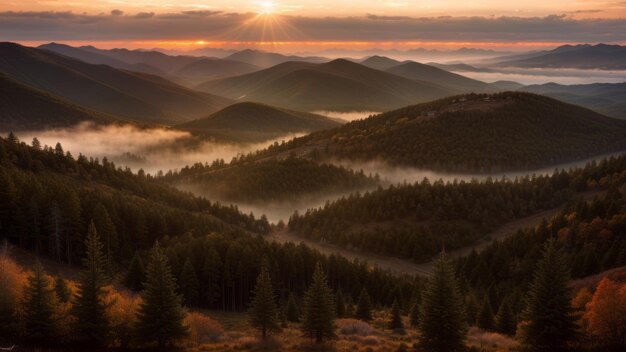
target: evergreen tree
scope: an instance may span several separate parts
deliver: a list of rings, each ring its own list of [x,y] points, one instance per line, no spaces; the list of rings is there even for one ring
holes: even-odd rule
[[[410,326],[412,327],[416,327],[419,325],[420,307],[418,303],[416,302],[412,307],[410,311],[409,316]]]
[[[141,295],[142,299],[138,312],[137,333],[140,340],[146,342],[157,342],[158,347],[161,348],[188,335],[188,327],[183,324],[186,313],[181,304],[181,298],[176,292],[176,283],[168,264],[166,255],[157,243],[151,252],[150,260],[147,270],[145,288]]]
[[[334,321],[335,317],[335,304],[332,292],[327,283],[327,280],[320,263],[318,263],[314,272],[312,283],[305,293],[302,316],[302,324],[301,328],[305,336],[310,338],[314,338],[316,343],[322,343],[325,339],[336,338]]]
[[[271,279],[268,271],[266,265],[262,265],[260,273],[257,278],[256,286],[253,291],[253,296],[249,311],[250,321],[251,325],[260,331],[263,339],[267,338],[268,333],[280,330],[278,322],[278,312],[275,301],[275,297],[271,282]]]
[[[568,284],[569,272],[562,256],[558,250],[554,240],[550,240],[544,247],[541,259],[538,263],[529,290],[523,315],[525,322],[521,335],[523,344],[534,350],[551,351],[565,350],[576,335],[576,319],[574,315],[574,309],[571,304],[572,296],[571,289]]]
[[[352,317],[355,315],[354,304],[352,299],[351,296],[348,296],[346,300],[345,309],[345,317]]]
[[[109,215],[107,209],[101,204],[97,204],[93,211],[93,221],[98,231],[98,233],[103,243],[104,248],[104,252],[107,258],[107,270],[111,275],[114,270],[114,253],[116,253],[118,249],[119,243],[117,232],[114,224]]]
[[[500,306],[497,314],[495,318],[495,330],[503,334],[514,335],[516,328],[516,324],[511,306],[508,299],[505,299]]]
[[[103,300],[105,294],[104,287],[107,283],[107,279],[105,273],[106,259],[102,251],[103,246],[100,240],[93,222],[89,226],[87,237],[85,240],[86,256],[83,261],[84,268],[81,273],[74,305],[73,312],[76,319],[76,329],[77,335],[81,343],[97,346],[104,346],[107,341],[110,327],[106,313],[106,305]]]
[[[300,314],[299,311],[296,300],[294,295],[290,292],[287,303],[286,310],[286,320],[290,322],[298,322]]]
[[[201,277],[203,301],[205,305],[210,307],[217,301],[221,291],[220,281],[222,264],[220,256],[214,248],[211,248],[206,255],[202,269]]]
[[[360,293],[357,304],[356,311],[356,317],[361,320],[366,321],[370,321],[372,318],[372,307],[368,292],[364,286]]]
[[[55,311],[55,303],[54,290],[41,264],[37,263],[34,268],[33,272],[28,278],[28,283],[24,292],[24,310],[25,332],[26,337],[29,342],[38,343],[53,343],[56,332],[56,322],[54,317]]]
[[[180,291],[183,297],[185,305],[192,307],[197,306],[199,299],[199,284],[196,272],[191,261],[188,257],[184,263],[180,278]]]
[[[390,330],[396,330],[403,329],[404,327],[404,323],[403,325],[400,309],[397,300],[394,300],[391,311],[391,319],[388,326]]]
[[[134,291],[139,291],[143,289],[143,285],[146,279],[146,271],[140,255],[136,252],[133,256],[127,272],[124,278],[124,284],[129,288]]]
[[[57,276],[55,280],[55,291],[58,298],[60,302],[64,303],[68,302],[71,298],[71,292],[68,285],[66,280],[62,277],[61,276]]]
[[[465,348],[464,344],[466,331],[466,319],[462,299],[453,266],[442,251],[439,259],[434,264],[433,276],[429,278],[421,297],[420,320],[419,330],[421,334],[419,343],[424,350],[438,352],[459,351]]]
[[[345,314],[345,304],[342,292],[340,288],[337,292],[336,297],[336,316],[340,318],[344,316]]]
[[[486,330],[493,330],[494,326],[494,320],[493,311],[487,295],[484,300],[478,313],[476,323],[479,328]]]

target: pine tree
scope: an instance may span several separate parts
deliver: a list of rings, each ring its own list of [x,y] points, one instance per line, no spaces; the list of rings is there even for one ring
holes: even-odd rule
[[[357,304],[356,311],[356,317],[361,320],[366,321],[370,321],[372,318],[372,308],[371,303],[368,292],[364,286],[360,293]]]
[[[286,317],[287,321],[292,322],[298,322],[300,314],[299,311],[295,297],[292,292],[291,294],[290,292],[288,299],[286,309]]]
[[[515,333],[516,325],[513,312],[510,304],[508,299],[505,299],[500,306],[497,314],[495,318],[495,330],[503,334],[512,335]]]
[[[145,288],[141,295],[142,299],[138,312],[137,333],[140,340],[146,342],[157,342],[158,347],[161,348],[188,335],[188,327],[183,324],[186,313],[181,304],[181,297],[176,294],[176,283],[164,253],[157,242],[151,253],[150,260],[147,270]]]
[[[332,292],[327,283],[327,280],[320,263],[317,263],[313,276],[313,280],[309,288],[305,293],[302,316],[302,324],[301,328],[305,336],[310,338],[314,338],[316,343],[322,343],[325,339],[336,338],[334,321],[335,317],[335,304]]]
[[[58,298],[60,302],[64,303],[68,302],[71,298],[71,293],[68,285],[66,280],[62,277],[61,276],[57,276],[55,280],[55,291]]]
[[[351,296],[348,296],[346,300],[345,307],[345,312],[344,316],[347,317],[352,317],[355,315],[353,299],[352,300]]]
[[[107,283],[107,278],[105,274],[106,260],[102,251],[103,246],[100,240],[93,222],[92,222],[89,227],[87,236],[85,240],[86,256],[83,261],[84,268],[81,273],[77,291],[73,314],[76,318],[76,331],[81,343],[96,346],[104,346],[107,341],[109,333],[109,324],[106,312],[106,305],[103,300],[105,294],[104,287]]]
[[[538,263],[529,290],[523,315],[525,322],[521,334],[523,344],[534,350],[553,351],[565,350],[576,335],[576,319],[574,315],[574,309],[571,304],[572,293],[568,284],[569,272],[562,256],[558,250],[554,240],[550,240],[544,247],[541,259]]]
[[[421,297],[420,318],[419,330],[421,334],[419,344],[424,350],[437,352],[458,351],[465,349],[464,343],[467,326],[462,299],[453,266],[447,259],[446,255],[442,252],[439,259],[434,264],[433,276],[429,278]]]
[[[397,300],[394,300],[391,311],[391,319],[388,326],[390,330],[399,330],[404,328],[404,324],[403,324],[399,306]]]
[[[116,253],[119,245],[118,235],[114,224],[111,219],[107,210],[101,203],[95,206],[93,213],[93,221],[97,229],[104,246],[104,250],[107,260],[107,271],[112,274],[115,266],[114,253]]]
[[[134,291],[139,291],[143,289],[143,285],[146,279],[146,271],[142,260],[137,251],[133,256],[127,273],[124,279],[124,284],[129,288]]]
[[[344,316],[345,314],[345,303],[343,298],[343,294],[340,288],[337,292],[336,297],[336,316],[340,318]]]
[[[409,316],[410,326],[412,327],[416,327],[419,325],[420,307],[418,303],[414,303],[410,311]]]
[[[275,301],[275,297],[271,282],[271,279],[268,271],[266,265],[262,265],[260,273],[257,278],[256,286],[253,291],[253,296],[249,311],[250,321],[251,325],[261,332],[262,338],[265,340],[270,332],[278,331],[280,328],[278,322],[278,310]]]
[[[486,330],[493,330],[494,326],[494,320],[493,311],[487,295],[484,300],[478,313],[476,323],[479,328]]]
[[[53,343],[57,329],[54,316],[55,312],[55,303],[54,290],[41,264],[37,263],[34,268],[33,272],[28,278],[28,283],[25,289],[24,307],[25,334],[28,341],[36,343]]]
[[[191,261],[187,258],[184,264],[180,277],[180,291],[183,297],[185,305],[189,307],[197,306],[199,299],[199,284],[196,272]]]

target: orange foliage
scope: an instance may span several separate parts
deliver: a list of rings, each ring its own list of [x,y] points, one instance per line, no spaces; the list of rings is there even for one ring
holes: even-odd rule
[[[132,336],[133,327],[136,321],[138,308],[141,302],[141,298],[139,296],[124,292],[115,291],[111,286],[106,287],[105,303],[108,305],[107,314],[114,333],[117,339],[116,343],[125,348],[129,343]]]
[[[600,282],[591,300],[587,305],[584,317],[588,331],[600,341],[613,347],[626,347],[626,284],[618,284],[605,277]]]
[[[224,330],[220,323],[203,314],[195,312],[189,312],[185,320],[185,324],[189,327],[189,340],[197,344],[207,343],[216,341],[224,334]]]
[[[0,255],[0,311],[3,314],[9,314],[17,318],[21,315],[21,302],[23,298],[24,287],[26,286],[28,276],[26,272],[10,258],[8,256],[5,248]]]

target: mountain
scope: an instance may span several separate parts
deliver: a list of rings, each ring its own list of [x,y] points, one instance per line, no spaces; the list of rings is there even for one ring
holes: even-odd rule
[[[0,72],[19,82],[49,93],[75,104],[94,110],[134,120],[164,123],[181,122],[202,116],[220,109],[230,104],[230,100],[208,94],[193,91],[156,76],[116,69],[105,65],[94,65],[45,50],[26,47],[12,43],[0,43]]]
[[[95,51],[91,51],[52,42],[52,43],[42,45],[37,48],[41,49],[48,50],[56,53],[62,55],[77,59],[88,63],[108,65],[112,67],[127,70],[157,75],[163,75],[165,73],[149,65],[142,63],[131,64],[100,53]]]
[[[550,96],[569,103],[582,106],[616,118],[626,119],[626,83],[601,83],[577,85],[564,85],[553,83],[549,83],[541,85],[532,85],[523,87],[518,90]]]
[[[175,75],[194,85],[211,80],[223,78],[231,76],[236,76],[253,72],[260,70],[261,68],[257,66],[243,62],[230,60],[207,58],[203,58],[187,65],[174,72]]]
[[[324,116],[278,108],[258,103],[246,102],[229,106],[204,118],[177,125],[181,129],[215,135],[223,138],[253,140],[264,140],[276,138],[290,133],[309,132],[336,127],[342,124]]]
[[[458,96],[406,107],[347,124],[335,129],[317,132],[293,140],[278,148],[259,153],[260,158],[285,153],[299,154],[317,152],[316,157],[357,161],[383,160],[391,164],[444,171],[480,173],[525,170],[532,170],[626,149],[626,121],[610,118],[587,109],[535,94],[516,92],[507,92],[490,95],[478,94]]]
[[[0,73],[0,131],[37,130],[70,126],[82,122],[89,121],[100,124],[113,122],[118,120],[104,114],[93,112],[50,95],[19,83]]]
[[[523,87],[524,87],[524,85],[520,83],[513,81],[512,81],[501,80],[490,83],[490,85],[495,87],[500,90],[507,91],[512,91],[517,90]]]
[[[392,59],[384,56],[375,55],[371,56],[360,62],[363,65],[375,69],[384,71],[389,69],[395,66],[402,64],[402,62],[397,60]]]
[[[263,70],[245,75],[207,82],[198,86],[199,90],[239,100],[254,101],[305,111],[326,110],[366,110],[375,111],[386,110],[413,103],[426,101],[454,94],[454,91],[429,82],[411,80],[385,72],[369,68],[357,63],[342,59],[338,59],[324,64],[317,64],[301,62],[288,62]]]
[[[385,71],[396,75],[414,80],[418,80],[430,82],[435,82],[439,85],[457,93],[464,93],[475,92],[479,93],[486,92],[493,92],[496,90],[487,83],[472,79],[432,66],[410,61],[390,68]]]
[[[447,71],[466,72],[493,72],[493,70],[486,68],[481,68],[462,63],[452,64],[444,64],[432,62],[428,62],[427,65],[436,67]]]
[[[541,54],[525,58],[502,61],[497,64],[501,66],[526,67],[529,68],[562,68],[595,69],[618,70],[626,69],[626,46],[601,44],[595,45],[566,45]]]
[[[167,73],[171,73],[182,68],[191,63],[200,60],[202,57],[183,55],[167,55],[159,51],[141,50],[130,50],[122,48],[110,49],[101,49],[90,46],[85,46],[78,48],[82,50],[103,55],[131,64],[145,64]]]
[[[224,58],[230,60],[242,62],[261,67],[266,68],[283,63],[292,61],[316,63],[323,63],[329,61],[329,59],[321,57],[312,57],[290,56],[274,53],[250,49],[246,49],[232,54]]]

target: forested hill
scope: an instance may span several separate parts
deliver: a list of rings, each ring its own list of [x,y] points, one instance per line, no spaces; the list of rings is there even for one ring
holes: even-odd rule
[[[179,171],[165,175],[162,180],[178,186],[191,186],[196,188],[204,194],[209,194],[220,199],[235,202],[241,201],[254,203],[259,202],[293,200],[303,196],[337,193],[345,193],[375,187],[379,181],[377,177],[368,177],[362,171],[358,172],[329,164],[319,164],[311,160],[299,158],[288,158],[283,160],[269,159],[271,160],[250,163],[233,161],[228,165],[221,161],[217,161],[210,165],[196,164],[190,167],[183,168]]]
[[[0,222],[2,234],[22,247],[47,253],[59,260],[76,263],[82,255],[82,240],[92,219],[100,230],[108,248],[116,259],[128,258],[136,249],[149,248],[160,238],[190,234],[200,235],[215,231],[238,232],[244,230],[260,233],[268,232],[269,228],[267,221],[243,214],[233,207],[226,207],[175,189],[155,180],[142,172],[134,174],[128,169],[123,170],[106,160],[88,159],[82,155],[76,158],[64,152],[61,145],[42,148],[36,141],[32,147],[18,141],[13,135],[6,139],[0,139]],[[61,242],[52,241],[56,237],[61,238]]]
[[[490,172],[534,169],[577,160],[610,152],[626,150],[626,122],[610,118],[586,109],[543,96],[518,92],[506,92],[491,95],[475,94],[451,97],[427,103],[410,106],[346,124],[339,128],[314,133],[291,141],[283,145],[270,148],[259,155],[265,156],[285,152],[304,154],[314,152],[322,157],[342,158],[352,160],[384,160],[391,164],[446,171],[467,172]]]
[[[615,177],[623,177],[626,166],[626,155],[596,164],[589,164],[586,168],[558,172],[552,176],[528,177],[520,179],[480,182],[457,182],[445,184],[440,181],[432,183],[425,181],[411,185],[394,186],[361,195],[357,194],[342,198],[317,209],[310,209],[304,214],[295,213],[289,220],[289,228],[294,234],[315,240],[323,240],[343,246],[391,256],[410,258],[419,261],[426,261],[439,251],[443,243],[448,250],[471,245],[504,223],[558,207],[578,193],[597,189],[598,184]]]

